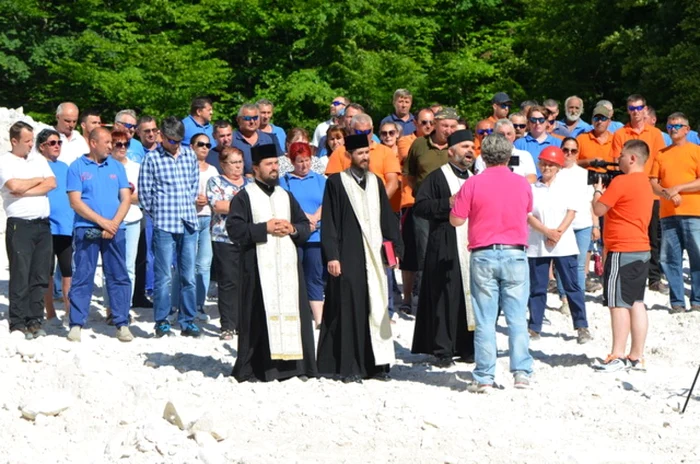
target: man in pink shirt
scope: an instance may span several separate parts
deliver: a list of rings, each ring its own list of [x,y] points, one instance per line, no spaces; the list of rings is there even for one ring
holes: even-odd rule
[[[532,371],[532,358],[529,352],[529,340],[526,312],[529,293],[529,271],[525,247],[528,242],[527,217],[533,206],[532,190],[526,179],[510,171],[507,165],[514,147],[502,134],[493,134],[486,137],[482,144],[482,156],[487,168],[481,175],[470,177],[455,196],[449,222],[456,228],[469,220],[468,236],[470,255],[470,281],[472,302],[476,324],[474,339],[476,368],[473,372],[474,384],[470,385],[469,391],[484,393],[493,388],[497,360],[496,325],[499,309],[503,309],[509,329],[510,369],[514,376],[515,388],[529,388]]]

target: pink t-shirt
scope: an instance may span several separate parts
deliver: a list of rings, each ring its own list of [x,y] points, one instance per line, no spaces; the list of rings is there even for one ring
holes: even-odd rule
[[[451,213],[457,217],[468,220],[468,249],[473,249],[495,244],[512,245],[528,245],[528,232],[527,217],[533,208],[533,197],[531,187],[525,178],[513,173],[505,166],[489,167],[481,175],[469,177],[457,194]]]

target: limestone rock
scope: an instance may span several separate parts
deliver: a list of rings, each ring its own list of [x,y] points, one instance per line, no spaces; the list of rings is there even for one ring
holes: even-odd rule
[[[23,417],[30,420],[34,420],[38,415],[55,416],[59,414],[70,407],[74,399],[67,392],[49,392],[40,397],[32,399],[23,406],[20,407]]]

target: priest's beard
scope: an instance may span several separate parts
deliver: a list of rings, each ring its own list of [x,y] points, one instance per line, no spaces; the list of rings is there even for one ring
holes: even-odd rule
[[[465,170],[470,169],[473,165],[473,158],[468,158],[465,156],[461,156],[457,155],[453,158],[453,162],[455,166],[462,170]]]
[[[359,178],[363,178],[367,172],[368,170],[368,162],[363,162],[359,166],[357,163],[356,165],[354,161],[353,162],[350,167],[350,168],[355,175]]]
[[[275,186],[279,185],[279,178],[277,172],[278,171],[274,171],[265,176],[260,175],[260,181],[271,187],[275,187]]]

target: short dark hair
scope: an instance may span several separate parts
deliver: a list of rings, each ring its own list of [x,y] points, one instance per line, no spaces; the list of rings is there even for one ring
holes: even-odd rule
[[[221,119],[216,121],[213,125],[213,134],[217,133],[217,130],[222,129],[229,127],[231,128],[233,127],[231,123],[230,122],[226,120]]]
[[[212,99],[205,97],[196,97],[192,102],[190,108],[190,115],[196,115],[197,111],[205,108],[207,104],[212,106]]]
[[[60,138],[60,135],[56,130],[52,129],[43,129],[37,136],[36,140],[36,144],[37,146],[42,144],[46,142],[51,136],[56,136]]]
[[[80,122],[81,124],[86,122],[87,118],[91,116],[95,116],[101,118],[101,116],[100,112],[94,109],[88,109],[83,112],[80,117]]]
[[[33,133],[33,127],[27,123],[22,121],[17,121],[10,127],[9,132],[10,139],[19,139],[21,132],[25,129]]]
[[[577,147],[579,146],[578,140],[576,138],[572,137],[565,137],[561,142],[560,147],[563,147],[566,142],[572,141],[576,143]]]
[[[184,125],[180,119],[174,116],[169,116],[162,121],[160,127],[160,131],[164,137],[178,137],[181,141],[185,136],[185,130]]]
[[[145,123],[156,122],[155,118],[154,118],[151,116],[146,115],[139,118],[137,124],[139,126]]]
[[[354,103],[354,102],[346,105],[346,112],[348,108],[353,108],[363,113],[367,113],[366,112],[363,106],[358,103]]]
[[[642,102],[646,107],[646,100],[642,95],[638,94],[631,94],[626,100],[627,104],[629,104],[635,101],[642,101]]]
[[[646,142],[642,140],[634,139],[633,140],[629,140],[622,146],[622,151],[630,151],[637,155],[642,162],[641,164],[645,163],[649,156],[649,148]]]

